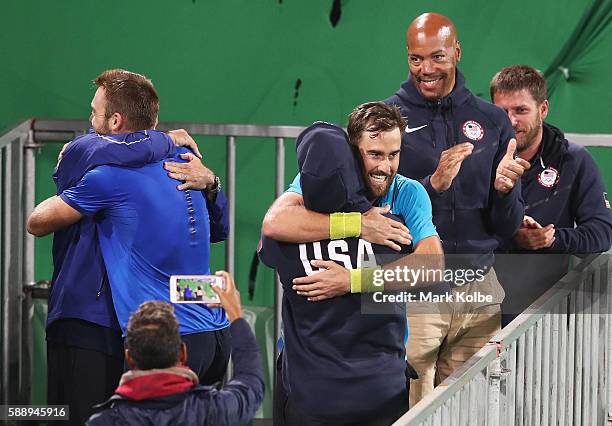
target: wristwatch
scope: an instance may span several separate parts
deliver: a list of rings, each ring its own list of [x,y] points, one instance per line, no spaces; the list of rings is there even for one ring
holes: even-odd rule
[[[205,190],[207,194],[211,194],[213,195],[218,193],[221,189],[221,184],[220,180],[218,176],[215,176],[214,181],[214,183],[206,188]]]

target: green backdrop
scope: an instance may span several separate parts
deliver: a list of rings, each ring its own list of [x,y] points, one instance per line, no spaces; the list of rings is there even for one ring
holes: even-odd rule
[[[612,42],[610,27],[612,0],[598,1],[555,0],[500,2],[483,1],[459,1],[341,0],[341,15],[336,27],[329,22],[333,0],[230,0],[222,1],[188,0],[161,1],[29,0],[6,0],[2,5],[0,104],[0,129],[27,117],[88,118],[93,90],[91,79],[107,68],[123,67],[152,77],[161,97],[160,121],[173,121],[307,125],[317,119],[346,124],[347,113],[358,103],[389,97],[406,77],[405,27],[417,15],[428,10],[446,14],[456,23],[464,52],[460,66],[473,92],[487,98],[489,78],[500,68],[513,63],[526,63],[546,71],[554,87],[548,121],[568,132],[593,133],[612,133],[612,105],[609,94]],[[236,215],[237,282],[244,291],[250,262],[259,238],[261,220],[274,194],[274,145],[272,140],[238,139]],[[50,176],[60,145],[54,143],[41,149],[37,157],[36,192],[37,202],[55,192]],[[225,146],[221,138],[198,139],[206,164],[224,178]],[[50,238],[42,238],[36,243],[36,280],[51,277]],[[273,273],[260,268],[254,304],[270,307],[273,302]],[[608,188],[612,187],[612,150],[599,148],[591,150],[604,174]],[[287,142],[286,182],[295,174],[296,166],[292,140]],[[223,267],[223,243],[213,248],[212,269]],[[570,70],[566,80],[557,69],[561,66]]]

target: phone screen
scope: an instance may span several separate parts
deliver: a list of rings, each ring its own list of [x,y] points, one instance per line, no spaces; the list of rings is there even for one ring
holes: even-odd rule
[[[222,278],[214,275],[203,275],[181,276],[176,275],[170,277],[170,300],[174,303],[203,303],[207,304],[220,302],[218,295],[213,291],[212,286],[218,286],[225,287],[225,283]]]

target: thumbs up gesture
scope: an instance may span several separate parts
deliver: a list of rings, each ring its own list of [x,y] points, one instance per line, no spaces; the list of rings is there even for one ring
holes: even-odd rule
[[[516,150],[516,139],[513,138],[509,141],[506,153],[498,165],[496,172],[496,176],[494,186],[497,191],[502,194],[507,194],[514,186],[523,173],[530,168],[530,164],[526,160],[519,158],[514,159],[514,154]]]

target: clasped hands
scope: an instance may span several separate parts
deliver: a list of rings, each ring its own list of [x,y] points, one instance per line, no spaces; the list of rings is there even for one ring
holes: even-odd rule
[[[544,227],[531,217],[525,215],[520,228],[514,236],[514,240],[516,244],[525,249],[533,250],[537,250],[551,247],[555,240],[555,228],[554,224],[549,224]]]

